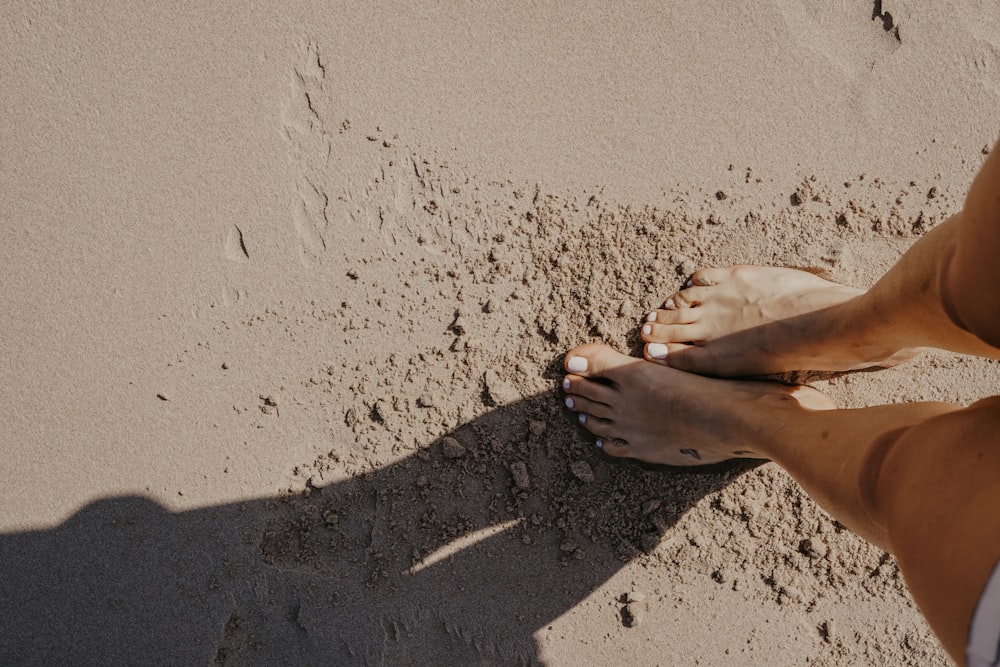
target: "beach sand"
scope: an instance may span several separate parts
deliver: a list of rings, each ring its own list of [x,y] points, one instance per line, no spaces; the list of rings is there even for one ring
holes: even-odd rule
[[[746,263],[808,267],[846,284],[867,288],[921,235],[961,208],[965,189],[1000,130],[1000,9],[992,2],[769,2],[751,9],[729,2],[480,6],[443,2],[390,4],[352,1],[271,7],[182,5],[139,10],[124,1],[75,6],[45,1],[5,8],[0,49],[1,403],[0,530],[0,662],[7,664],[759,665],[948,664],[888,555],[846,532],[773,464],[737,463],[683,471],[607,459],[561,405],[561,357],[573,345],[598,340],[635,353],[639,320],[699,267]],[[926,400],[966,403],[1000,392],[996,362],[933,351],[895,369],[838,376],[802,375],[844,407]]]

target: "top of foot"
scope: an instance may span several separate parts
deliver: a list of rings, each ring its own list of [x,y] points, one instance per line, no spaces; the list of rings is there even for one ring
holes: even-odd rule
[[[808,387],[792,387],[773,382],[719,380],[672,369],[619,353],[604,345],[589,344],[578,347],[567,354],[565,366],[568,373],[563,382],[567,407],[580,415],[582,425],[598,438],[601,446],[608,455],[634,458],[650,463],[680,466],[706,465],[733,458],[763,458],[760,438],[768,438],[768,430],[780,421],[781,411],[830,409],[834,406],[823,394]]]
[[[892,366],[915,355],[915,351],[898,351],[861,346],[851,334],[851,323],[846,317],[834,316],[847,304],[863,294],[862,290],[836,284],[805,271],[785,268],[739,266],[725,269],[703,269],[695,273],[686,287],[669,297],[662,308],[650,313],[642,329],[646,359],[701,374],[729,377],[761,375],[801,370],[844,371],[879,366]]]

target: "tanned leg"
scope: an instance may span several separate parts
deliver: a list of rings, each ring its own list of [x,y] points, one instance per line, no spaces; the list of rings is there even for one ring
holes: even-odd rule
[[[940,292],[943,299],[943,309],[961,329],[972,332],[995,350],[1000,349],[1000,261],[1000,143],[998,143],[978,173],[968,194],[963,212],[963,222],[957,235],[953,253],[942,262],[943,270],[939,271]],[[986,356],[998,357],[996,353]]]
[[[944,403],[922,403],[836,411],[814,391],[759,382],[717,380],[639,361],[599,345],[584,345],[566,355],[567,403],[608,454],[661,463],[704,463],[731,456],[767,457],[788,471],[821,506],[860,535],[895,554],[915,600],[952,657],[962,665],[972,617],[987,580],[1000,555],[1000,396],[964,408]],[[656,312],[644,331],[647,358],[666,365],[720,375],[746,375],[807,368],[836,370],[893,361],[910,348],[930,346],[1000,358],[1000,151],[995,149],[974,181],[962,212],[924,237],[867,293],[859,294],[798,272],[783,274],[752,267],[698,272],[693,288],[674,295],[668,309]]]
[[[567,354],[564,384],[569,405],[608,455],[676,465],[697,465],[734,457],[768,458],[787,470],[820,505],[847,527],[896,556],[914,598],[950,654],[961,663],[973,611],[993,565],[1000,556],[1000,448],[1000,397],[964,409],[946,403],[917,403],[838,411],[815,390],[766,382],[720,380],[666,368],[621,354],[603,345],[588,344]]]
[[[651,313],[642,331],[647,360],[693,372],[724,377],[756,375],[793,370],[845,370],[898,363],[925,346],[1000,359],[1000,260],[1000,150],[994,150],[978,173],[961,212],[922,237],[872,289],[863,293],[796,270],[746,266],[698,271],[692,278],[692,286],[669,297],[666,308]]]

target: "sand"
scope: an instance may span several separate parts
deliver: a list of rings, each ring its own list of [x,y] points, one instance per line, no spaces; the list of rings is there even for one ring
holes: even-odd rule
[[[775,2],[750,9],[727,2],[479,6],[450,3],[293,3],[283,8],[187,5],[139,10],[121,1],[83,8],[48,2],[5,8],[0,45],[0,222],[2,230],[0,548],[0,662],[7,664],[632,664],[636,665],[949,664],[909,596],[893,558],[846,532],[774,465],[741,463],[683,472],[606,459],[560,405],[561,354],[578,343],[597,340],[634,352],[638,321],[698,267],[748,263],[810,267],[846,284],[867,288],[919,237],[961,207],[965,189],[999,131],[1000,10],[991,2]],[[844,408],[927,399],[966,403],[1000,392],[997,363],[936,351],[891,371],[807,378]]]

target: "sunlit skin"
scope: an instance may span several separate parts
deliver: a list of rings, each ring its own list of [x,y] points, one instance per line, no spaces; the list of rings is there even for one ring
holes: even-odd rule
[[[744,266],[700,271],[641,324],[645,360],[629,357],[600,344],[581,345],[566,354],[563,386],[568,406],[608,455],[671,465],[703,465],[734,457],[768,458],[787,470],[815,500],[843,524],[895,555],[915,600],[953,659],[963,665],[972,614],[1000,551],[1000,396],[965,407],[944,403],[914,403],[839,411],[817,390],[752,380],[721,379],[795,370],[843,370],[900,364],[926,346],[1000,359],[1000,189],[1000,152],[993,150],[975,178],[961,212],[922,237],[867,293],[791,269]]]

